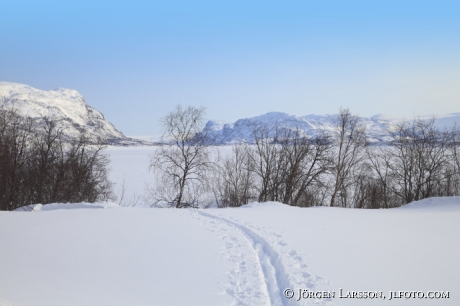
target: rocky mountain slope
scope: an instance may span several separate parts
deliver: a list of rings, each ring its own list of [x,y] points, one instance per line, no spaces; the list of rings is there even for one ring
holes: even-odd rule
[[[63,129],[65,135],[70,139],[78,138],[81,131],[85,132],[91,140],[96,141],[98,138],[112,145],[130,145],[149,144],[149,142],[139,140],[126,137],[109,122],[104,117],[102,113],[96,110],[86,103],[84,97],[75,90],[60,88],[53,90],[40,90],[27,85],[7,82],[0,82],[0,104],[17,109],[21,115],[32,117],[39,122],[45,117],[58,121],[58,127]]]
[[[253,143],[253,128],[259,126],[267,126],[269,131],[269,135],[274,136],[276,127],[292,129],[300,128],[306,135],[315,136],[319,131],[332,132],[335,130],[334,121],[337,115],[310,115],[299,117],[280,112],[271,112],[263,115],[250,118],[240,119],[233,123],[227,123],[220,121],[208,121],[203,131],[213,138],[217,144],[228,144],[246,142]],[[365,126],[369,142],[387,142],[392,140],[391,129],[395,127],[405,119],[386,116],[379,114],[369,118],[361,117],[359,119]],[[437,117],[436,122],[436,126],[440,128],[450,127],[457,122],[460,127],[460,112]],[[433,116],[425,116],[420,118],[424,120],[429,120]]]

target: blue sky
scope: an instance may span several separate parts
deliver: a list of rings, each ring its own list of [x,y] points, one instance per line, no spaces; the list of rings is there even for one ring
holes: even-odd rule
[[[199,1],[107,2],[21,1],[3,1],[0,12],[0,81],[24,83],[40,89],[71,88],[79,91],[90,105],[101,111],[117,128],[127,135],[150,135],[159,133],[159,119],[179,104],[207,107],[207,119],[231,121],[276,110],[296,115],[336,113],[341,105],[362,116],[369,116],[379,113],[400,116],[408,116],[460,112],[460,1]]]

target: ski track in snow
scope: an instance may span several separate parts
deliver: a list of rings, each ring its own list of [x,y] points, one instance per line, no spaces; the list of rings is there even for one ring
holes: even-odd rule
[[[288,249],[287,243],[276,233],[269,233],[261,228],[230,218],[201,211],[196,211],[192,215],[200,220],[210,231],[217,232],[226,243],[226,249],[221,253],[237,266],[228,274],[229,286],[225,292],[234,298],[232,305],[268,305],[277,306],[300,305],[334,305],[330,299],[317,300],[313,299],[303,299],[297,302],[297,295],[298,289],[316,290],[318,286],[330,284],[321,278],[312,274],[307,271],[308,267],[303,261],[302,254],[293,249]],[[283,292],[287,288],[292,288],[296,294],[294,298],[288,299],[284,297]],[[260,287],[255,286],[255,282],[260,282]]]

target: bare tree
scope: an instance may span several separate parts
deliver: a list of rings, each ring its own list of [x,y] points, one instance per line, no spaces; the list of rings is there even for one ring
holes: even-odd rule
[[[205,172],[210,165],[208,148],[211,142],[209,137],[201,132],[203,123],[203,117],[205,111],[203,107],[197,108],[191,106],[185,107],[178,105],[176,109],[161,119],[163,130],[162,145],[151,158],[150,166],[157,174],[157,184],[151,193],[154,198],[154,203],[164,202],[168,204],[172,207],[180,208],[189,207],[197,207],[200,198],[206,185],[205,178]]]
[[[223,158],[221,162],[216,165],[215,169],[216,175],[212,176],[213,184],[213,191],[218,207],[237,207],[249,203],[249,201],[257,199],[255,187],[255,174],[252,167],[248,145],[244,144],[240,145],[234,145],[230,155]]]
[[[392,165],[394,152],[392,146],[382,145],[378,145],[374,146],[366,146],[366,165],[370,172],[369,176],[372,177],[372,181],[368,187],[371,189],[367,191],[369,197],[369,208],[387,208],[396,207],[402,204],[395,196],[394,189],[394,177],[392,171]],[[364,208],[368,208],[368,207],[361,207]]]
[[[283,203],[296,206],[306,206],[321,205],[321,201],[318,200],[319,189],[323,189],[324,185],[321,182],[321,176],[327,172],[330,161],[328,155],[332,145],[330,139],[326,134],[322,133],[313,138],[303,135],[299,127],[294,130],[290,129],[278,129],[275,140],[280,146],[279,161],[280,165],[279,169],[282,169],[282,173],[279,177],[281,184],[276,184],[281,190],[277,193],[282,195],[281,200]]]
[[[252,126],[252,132],[255,144],[248,151],[251,163],[251,167],[257,176],[258,180],[256,187],[259,195],[258,200],[259,202],[272,201],[281,201],[280,186],[282,182],[281,178],[283,174],[282,163],[281,147],[278,143],[274,142],[274,138],[270,130],[269,126],[265,124]]]
[[[335,137],[336,145],[336,151],[332,159],[332,163],[331,172],[333,177],[332,188],[332,193],[330,203],[330,207],[339,206],[347,206],[347,198],[351,195],[348,195],[348,188],[353,182],[353,176],[358,166],[362,161],[364,157],[363,150],[366,144],[365,127],[359,121],[358,117],[350,113],[349,109],[343,109],[341,108],[335,122],[336,126],[336,133]],[[338,203],[337,198],[340,194],[340,202]]]
[[[456,123],[451,128],[450,132],[451,136],[448,153],[448,160],[446,174],[446,180],[444,183],[445,195],[449,196],[460,195],[460,152],[459,148],[460,144],[460,131]]]
[[[7,108],[2,104],[0,108],[0,210],[11,210],[32,204],[39,203],[45,204],[55,202],[91,202],[113,199],[112,184],[108,179],[108,157],[102,153],[104,144],[89,144],[83,135],[75,141],[69,142],[56,127],[56,122],[45,118],[40,122],[35,121],[30,118],[22,116],[13,108]]]
[[[266,124],[253,127],[254,145],[234,146],[231,154],[215,162],[210,161],[209,147],[213,142],[201,132],[204,109],[177,106],[175,110],[163,118],[163,144],[151,159],[151,166],[157,173],[157,186],[149,191],[154,204],[164,203],[172,207],[196,207],[203,202],[203,196],[211,191],[219,207],[241,206],[256,198],[259,202],[277,201],[296,206],[324,205],[328,200],[330,206],[365,208],[389,208],[432,196],[455,195],[460,192],[460,154],[458,148],[460,134],[455,127],[450,131],[437,130],[433,120],[416,120],[402,124],[392,133],[395,140],[389,144],[372,146],[367,144],[364,125],[347,109],[341,109],[335,123],[336,130],[333,135],[321,133],[315,137],[306,136],[301,129],[278,128],[274,132]]]
[[[26,171],[28,167],[29,156],[28,145],[32,138],[33,121],[29,118],[24,118],[19,115],[15,109],[5,109],[1,100],[0,111],[0,210],[11,210],[17,208],[18,203],[23,203],[26,195],[24,187],[27,183]]]
[[[275,132],[270,131],[268,125],[258,125],[253,130],[255,145],[250,147],[248,151],[250,166],[256,176],[255,187],[259,194],[258,198],[259,202],[268,201],[279,201],[289,205],[304,206],[322,205],[326,189],[326,185],[322,183],[321,178],[327,172],[330,160],[328,155],[332,145],[328,135],[321,133],[315,137],[305,136],[300,128],[286,128],[276,127]]]
[[[409,122],[402,122],[393,133],[395,140],[392,144],[393,154],[391,169],[396,181],[396,194],[406,203],[437,195],[444,179],[445,170],[448,163],[449,151],[452,135],[447,130],[443,131],[436,128],[435,123],[435,118],[428,120],[423,120],[419,118]]]

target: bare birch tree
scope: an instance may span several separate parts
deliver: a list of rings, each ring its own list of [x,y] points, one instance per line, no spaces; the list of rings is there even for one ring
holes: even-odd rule
[[[10,210],[36,203],[46,204],[56,202],[92,202],[114,199],[112,184],[108,179],[108,157],[102,151],[105,145],[90,143],[82,134],[79,140],[65,139],[61,131],[56,128],[56,121],[44,118],[42,124],[31,118],[22,116],[13,108],[7,108],[1,103],[0,108],[0,210]]]
[[[214,180],[213,189],[218,207],[237,207],[249,203],[249,201],[257,199],[255,187],[255,174],[252,167],[248,145],[244,144],[239,145],[233,145],[231,155],[225,157],[216,165],[215,170],[217,175],[212,178]]]
[[[351,113],[348,109],[343,109],[341,108],[335,122],[336,126],[336,151],[332,159],[333,165],[332,163],[331,172],[333,177],[331,198],[330,203],[330,207],[339,206],[347,206],[348,191],[347,187],[353,183],[353,176],[364,157],[363,151],[366,143],[365,128],[359,121],[359,118]],[[337,198],[340,194],[339,203]]]
[[[203,118],[205,111],[204,107],[196,108],[191,106],[183,107],[179,104],[176,109],[161,119],[163,131],[162,144],[151,158],[150,167],[154,170],[157,175],[157,184],[150,193],[153,198],[153,204],[166,203],[170,206],[176,208],[197,207],[201,196],[206,185],[205,173],[210,165],[208,148],[211,142],[209,137],[201,132],[203,124]]]
[[[442,182],[449,159],[449,150],[452,138],[452,134],[447,131],[442,131],[436,128],[435,123],[435,118],[428,120],[423,120],[419,118],[409,122],[402,122],[393,133],[395,140],[392,144],[393,152],[391,167],[397,185],[395,191],[400,198],[406,203],[437,195]]]

